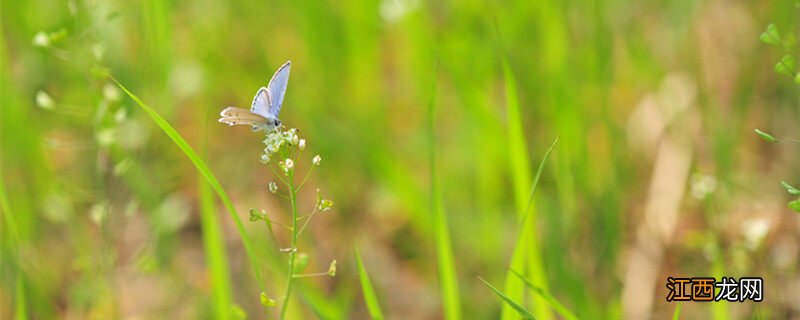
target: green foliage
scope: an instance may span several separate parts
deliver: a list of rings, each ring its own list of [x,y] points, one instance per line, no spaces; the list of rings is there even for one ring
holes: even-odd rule
[[[680,319],[681,309],[682,304],[681,303],[677,303],[674,310],[672,318],[672,320],[678,320]]]
[[[251,242],[237,213],[229,197],[216,178],[205,163],[193,149],[173,127],[153,109],[142,101],[125,87],[115,79],[111,79],[141,108],[143,109],[160,128],[190,160],[201,175],[210,185],[228,210],[230,216],[235,223],[239,235],[248,257],[252,269],[260,286],[264,283],[254,255]]]
[[[232,301],[232,293],[229,275],[228,260],[224,244],[223,234],[213,197],[209,184],[204,181],[198,181],[201,209],[201,224],[203,232],[203,243],[211,276],[212,288],[212,299],[214,310],[215,319],[226,319],[228,309]]]
[[[262,305],[266,307],[273,307],[277,306],[277,301],[268,297],[266,294],[267,293],[262,292],[260,295],[260,300]]]
[[[794,200],[788,203],[788,207],[794,211],[798,213],[800,213],[800,199],[796,200]]]
[[[789,194],[794,195],[800,195],[800,190],[796,188],[788,183],[784,181],[781,181],[782,186],[784,187]]]
[[[791,77],[794,77],[796,73],[797,62],[797,58],[792,55],[785,55],[775,66],[775,71],[782,74],[787,75]]]
[[[529,311],[521,305],[497,289],[489,283],[480,277],[479,279],[488,287],[499,297],[508,305],[514,310],[524,319],[536,319],[534,315]]]
[[[514,295],[508,295],[513,299],[521,300],[524,295],[524,280],[512,271],[515,269],[526,270],[521,268],[525,266],[525,262],[532,253],[538,253],[529,247],[536,243],[535,239],[536,235],[533,231],[535,225],[532,220],[535,219],[535,215],[531,214],[535,193],[545,165],[551,153],[561,137],[557,137],[553,142],[544,155],[540,162],[531,186],[525,211],[521,224],[522,228],[519,233],[512,255],[508,273],[506,275],[506,280],[505,284],[507,293],[513,292]],[[545,279],[543,273],[532,272],[531,276],[538,279]],[[505,312],[504,317],[510,317],[509,313]],[[544,314],[544,310],[539,313]]]
[[[774,143],[779,142],[778,139],[777,139],[771,135],[758,129],[754,129],[757,135],[766,141]]]
[[[458,289],[457,274],[455,267],[455,260],[452,250],[448,220],[445,211],[437,173],[436,158],[436,125],[436,82],[432,85],[430,100],[428,106],[428,142],[430,194],[433,235],[437,256],[439,283],[440,281],[440,291],[445,318],[449,320],[456,320],[461,318],[460,294]]]
[[[354,251],[358,270],[358,274],[362,290],[362,292],[369,314],[372,319],[384,319],[379,302],[366,269],[361,258],[359,251],[356,248]]]
[[[775,66],[775,71],[781,74],[787,75],[793,78],[796,83],[800,84],[800,74],[797,69],[798,61],[797,53],[794,47],[794,41],[792,41],[794,34],[789,33],[790,38],[786,39],[782,38],[774,24],[769,24],[766,31],[761,34],[760,39],[764,43],[775,46],[779,46],[783,50],[785,54],[781,60]],[[771,143],[780,143],[781,141],[772,135],[755,128],[755,133],[764,140]],[[783,181],[780,182],[790,195],[796,196],[800,195],[800,190]],[[789,202],[787,206],[795,212],[800,213],[800,198]],[[789,143],[799,143],[795,139]]]
[[[549,293],[540,287],[535,285],[529,280],[517,271],[510,270],[515,276],[524,281],[527,287],[540,296],[559,314],[565,319],[572,320],[578,319],[576,315],[570,311],[562,304],[557,300]]]
[[[782,40],[776,26],[773,24],[769,24],[766,30],[760,36],[760,40],[764,43],[777,46],[782,44]]]
[[[60,6],[43,0],[4,1],[0,13],[0,171],[7,198],[0,225],[0,318],[50,319],[66,315],[93,318],[276,318],[285,302],[285,318],[350,319],[362,305],[362,278],[355,259],[329,261],[351,247],[353,238],[369,240],[376,260],[365,261],[370,282],[393,284],[377,291],[384,317],[519,319],[518,311],[488,294],[473,275],[493,276],[503,294],[540,319],[565,318],[543,292],[586,319],[621,319],[630,302],[621,294],[628,285],[621,276],[644,208],[667,194],[649,195],[660,159],[649,134],[681,131],[692,141],[689,174],[707,175],[714,185],[700,201],[693,197],[709,183],[689,183],[683,197],[671,204],[691,209],[692,231],[673,233],[667,261],[671,271],[704,270],[709,262],[686,253],[720,243],[714,262],[718,274],[749,273],[772,278],[776,271],[769,263],[751,263],[741,256],[761,256],[772,248],[743,246],[740,228],[721,230],[722,226],[748,225],[738,213],[755,201],[752,189],[777,172],[793,176],[793,161],[773,148],[795,142],[775,128],[789,128],[796,119],[796,82],[799,72],[794,1],[724,3],[683,1],[630,3],[553,1],[294,1],[263,4],[250,1],[143,1],[136,7],[113,1],[64,1]],[[274,68],[289,58],[295,66],[280,119],[313,141],[297,169],[314,166],[310,156],[323,153],[325,169],[296,194],[299,224],[295,226],[283,169],[258,165],[261,135],[214,122],[220,109],[229,106],[248,107],[255,89],[265,85]],[[184,161],[190,155],[151,116],[107,79],[110,73],[145,102],[197,152],[204,165]],[[739,318],[747,315],[725,303],[683,309],[685,318]],[[669,89],[679,71],[696,93],[690,110],[673,114],[669,108],[687,96]],[[668,318],[673,311],[657,290],[650,318]],[[563,139],[543,170],[535,168],[555,134]],[[794,239],[797,231],[772,226],[767,239]],[[426,295],[394,299],[409,292],[435,292],[436,304],[416,303]],[[775,314],[786,314],[787,307],[767,298],[761,305]],[[751,34],[753,21],[775,21],[760,35]],[[290,251],[291,233],[299,235],[294,265],[289,269]],[[433,82],[437,85],[435,114],[428,103]],[[255,221],[244,225],[249,242],[236,234],[243,230],[236,218]],[[537,285],[533,288],[509,271],[509,266]],[[774,162],[768,166],[751,162],[755,155]],[[687,245],[695,233],[706,235],[700,243]],[[788,202],[800,196],[785,184]],[[772,296],[786,296],[786,288],[773,287]],[[286,282],[293,282],[291,294],[284,298]],[[756,138],[742,132],[761,127]],[[153,287],[133,291],[143,280]],[[660,107],[648,109],[653,96]],[[132,300],[143,307],[126,308]]]

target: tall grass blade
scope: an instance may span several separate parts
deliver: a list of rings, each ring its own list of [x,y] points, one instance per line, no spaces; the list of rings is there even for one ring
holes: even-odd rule
[[[562,318],[569,320],[576,320],[578,319],[576,315],[570,311],[562,304],[558,301],[549,293],[541,288],[535,285],[528,279],[521,274],[514,270],[508,270],[511,272],[524,282],[528,288],[532,290],[544,299],[556,312],[560,314]]]
[[[145,111],[161,129],[178,146],[194,165],[199,172],[212,187],[228,211],[235,224],[249,260],[249,262],[259,284],[260,288],[264,289],[264,284],[262,276],[256,260],[251,241],[229,197],[213,174],[205,163],[192,148],[172,126],[153,109],[142,101],[114,78],[110,77],[117,85],[121,89]]]
[[[525,319],[536,319],[536,317],[529,311],[525,308],[497,289],[483,279],[479,277],[480,280],[505,302],[508,306],[514,310],[521,316]]]
[[[506,276],[505,286],[506,292],[510,296],[515,299],[522,300],[524,296],[524,282],[511,272],[511,270],[524,270],[527,257],[529,263],[539,261],[537,254],[535,260],[530,259],[528,255],[535,249],[534,253],[538,253],[538,248],[530,248],[537,243],[534,232],[535,228],[535,224],[530,222],[535,218],[532,212],[534,195],[544,167],[551,153],[561,137],[557,137],[553,142],[544,155],[537,169],[531,188],[522,222],[523,227],[518,237],[515,248],[512,255],[509,271]],[[504,308],[502,314],[502,319],[513,319],[513,314],[509,308]],[[532,273],[535,279],[547,279],[543,276],[543,272]],[[540,312],[549,318],[550,313],[545,311],[537,311],[534,312]],[[540,264],[536,270],[541,270]]]
[[[14,261],[12,265],[16,274],[15,279],[15,292],[14,296],[15,318],[20,320],[29,318],[28,316],[25,291],[23,274],[19,266],[18,253],[18,249],[19,235],[14,217],[11,211],[2,176],[0,176],[0,210],[2,211],[3,223],[6,227],[4,233],[8,235],[10,255]]]
[[[505,92],[507,119],[507,132],[509,163],[512,176],[513,192],[516,208],[521,219],[525,213],[527,201],[528,189],[531,184],[530,179],[531,174],[529,165],[530,159],[521,118],[515,78],[508,61],[507,57],[504,57],[502,62],[505,85]]]
[[[432,225],[437,255],[438,265],[438,273],[445,319],[461,319],[460,301],[460,297],[458,289],[457,278],[446,214],[445,213],[435,163],[435,107],[436,85],[436,77],[433,77],[432,94],[428,109],[429,113],[429,157],[432,210],[433,221]]]
[[[198,189],[200,201],[201,224],[204,250],[211,278],[211,294],[215,319],[225,319],[229,318],[232,296],[225,242],[212,191],[210,185],[200,177],[198,177]],[[201,152],[207,157],[207,144],[208,140],[207,125],[203,125],[202,130],[202,141]],[[209,123],[210,112],[203,112],[204,116],[197,117],[201,123]]]
[[[530,169],[529,165],[530,161],[521,115],[517,90],[517,86],[507,53],[504,48],[499,27],[495,19],[495,27],[502,64],[505,87],[505,92],[507,119],[507,132],[509,163],[513,189],[514,200],[519,219],[523,222],[521,235],[526,238],[523,245],[516,247],[512,256],[511,269],[526,270],[534,279],[546,279],[541,260],[539,249],[538,238],[534,235],[536,219],[535,213],[531,212],[531,202],[527,196],[528,188],[531,184]],[[524,299],[524,284],[518,279],[507,274],[505,282],[505,293],[515,299],[520,300]],[[537,317],[544,319],[550,319],[552,315],[543,307],[543,303],[538,297],[531,297]],[[504,307],[501,316],[503,320],[514,319],[511,308]]]
[[[376,294],[371,282],[358,250],[356,247],[355,253],[360,281],[364,298],[369,314],[372,319],[384,319],[384,317]]]
[[[229,309],[232,301],[232,297],[226,251],[223,238],[211,189],[209,184],[204,180],[198,183],[201,207],[201,224],[204,248],[211,277],[212,296],[214,311],[214,315],[216,319],[227,319],[229,314]]]

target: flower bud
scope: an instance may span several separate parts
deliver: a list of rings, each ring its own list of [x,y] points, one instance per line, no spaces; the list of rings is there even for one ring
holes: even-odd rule
[[[319,155],[316,155],[312,160],[312,162],[313,164],[318,166],[319,165],[320,165],[322,159],[321,158]]]
[[[327,273],[329,276],[334,277],[336,274],[336,260],[334,259],[329,266]]]
[[[275,193],[278,191],[278,187],[276,183],[271,181],[269,184],[269,191],[274,194]]]
[[[298,145],[299,150],[304,150],[305,148],[305,139],[300,139]]]

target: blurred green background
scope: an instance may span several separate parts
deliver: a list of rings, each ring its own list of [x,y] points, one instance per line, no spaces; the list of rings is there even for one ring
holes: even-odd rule
[[[280,300],[286,264],[276,249],[287,245],[285,231],[273,240],[263,225],[247,221],[251,207],[286,222],[287,204],[266,189],[274,174],[258,161],[264,136],[216,122],[219,111],[229,105],[246,107],[280,64],[292,60],[292,73],[280,119],[308,140],[307,155],[320,154],[324,160],[300,198],[301,206],[313,206],[317,187],[337,205],[315,219],[300,248],[310,256],[309,270],[325,270],[332,258],[340,261],[337,277],[302,279],[290,313],[292,318],[367,319],[352,248],[358,247],[387,318],[393,319],[437,319],[445,316],[440,290],[431,175],[437,177],[452,250],[463,319],[513,318],[478,276],[502,289],[514,287],[506,278],[537,165],[554,138],[561,138],[543,172],[535,198],[525,274],[582,319],[668,318],[678,303],[666,301],[666,277],[764,277],[766,298],[760,303],[683,303],[682,316],[691,319],[800,318],[799,221],[778,181],[797,182],[797,146],[768,144],[755,136],[755,127],[789,139],[800,135],[797,85],[771,70],[781,53],[757,40],[769,22],[783,30],[798,29],[794,1],[443,1],[399,0],[258,2],[203,0],[196,1],[2,0],[0,4],[0,232],[0,318],[132,318],[218,318],[245,312],[251,319],[274,318],[277,311],[260,306],[260,291]],[[104,74],[109,73],[164,117],[202,156],[230,196],[253,241],[265,284],[257,283],[231,219],[187,159],[151,119]],[[523,303],[543,320],[558,317],[529,290]],[[431,100],[434,107],[435,146],[428,143]],[[430,150],[434,149],[436,170],[431,173]]]

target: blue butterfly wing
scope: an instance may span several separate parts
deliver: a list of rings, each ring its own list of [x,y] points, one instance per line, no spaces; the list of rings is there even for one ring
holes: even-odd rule
[[[252,105],[250,111],[261,116],[266,118],[269,114],[270,105],[271,105],[270,99],[270,95],[267,88],[261,87],[257,92],[253,100]]]
[[[283,102],[285,93],[287,86],[290,72],[291,62],[288,61],[280,67],[273,76],[268,85],[270,103],[267,115],[271,116],[277,119]]]

